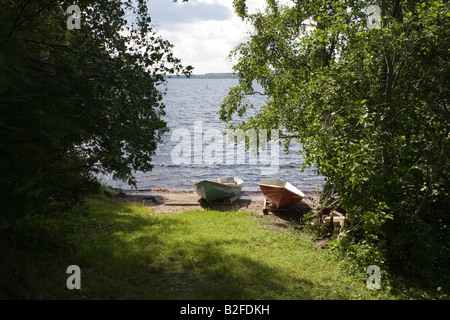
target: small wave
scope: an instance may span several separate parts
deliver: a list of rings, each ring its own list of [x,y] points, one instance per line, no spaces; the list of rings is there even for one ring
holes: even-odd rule
[[[182,167],[182,165],[174,164],[158,164],[158,166],[163,167],[171,167],[169,168],[176,167]]]
[[[279,168],[286,169],[294,169],[299,168],[300,170],[301,166],[301,165],[290,163],[292,164],[285,164],[279,165]]]

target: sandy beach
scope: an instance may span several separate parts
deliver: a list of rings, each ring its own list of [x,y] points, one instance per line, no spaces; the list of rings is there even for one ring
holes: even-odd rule
[[[253,191],[244,191],[239,198],[231,203],[226,201],[214,203],[207,203],[192,191],[147,190],[143,191],[121,192],[112,198],[118,201],[124,202],[139,203],[151,207],[153,213],[160,214],[174,214],[189,210],[204,210],[208,209],[222,211],[249,211],[254,212],[259,216],[272,220],[277,224],[283,225],[297,221],[306,213],[312,209],[318,199],[318,195],[314,193],[305,193],[305,196],[301,202],[287,209],[279,210],[272,208],[265,212],[263,211],[264,207],[264,197],[261,192]]]

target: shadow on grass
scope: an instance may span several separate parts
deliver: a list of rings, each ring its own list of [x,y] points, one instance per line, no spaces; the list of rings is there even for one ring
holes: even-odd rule
[[[243,208],[248,208],[253,200],[246,198],[240,198],[232,202],[228,201],[223,201],[213,202],[209,203],[202,199],[199,200],[199,205],[203,208],[208,210],[223,211],[237,211]]]
[[[195,227],[174,218],[155,216],[151,219],[143,219],[136,217],[131,217],[115,222],[115,229],[98,239],[102,244],[96,249],[82,251],[85,258],[79,263],[84,273],[84,298],[95,299],[243,299],[318,299],[317,292],[326,292],[308,279],[303,279],[280,272],[280,268],[274,267],[249,257],[245,251],[241,254],[230,253],[230,247],[239,247],[246,246],[246,239],[219,240],[195,239]],[[124,233],[134,233],[132,237],[124,236]],[[93,256],[98,258],[93,260]]]
[[[245,250],[238,254],[229,247],[249,246],[244,239],[218,240],[194,239],[195,226],[173,216],[164,216],[137,214],[124,205],[113,204],[96,211],[96,214],[74,215],[69,219],[63,218],[32,221],[23,225],[15,236],[19,238],[34,227],[33,235],[19,241],[6,237],[2,238],[3,249],[1,254],[2,264],[0,268],[1,298],[7,299],[213,299],[321,299],[317,293],[327,291],[309,280],[283,273],[279,268],[249,257]],[[66,283],[69,276],[66,272],[69,265],[78,265],[81,270],[81,290],[68,290]]]
[[[225,247],[239,245],[243,241],[237,240],[232,241],[213,241],[200,244],[189,244],[189,258],[182,254],[175,257],[173,263],[183,266],[179,271],[171,273],[154,274],[164,283],[164,289],[169,299],[215,299],[219,300],[226,299],[232,300],[237,299],[245,300],[260,299],[314,299],[315,286],[310,280],[293,277],[288,274],[281,274],[280,270],[241,254],[228,254]]]
[[[284,209],[274,209],[273,211],[269,210],[270,213],[274,215],[281,219],[286,221],[287,222],[300,222],[300,221],[305,214],[309,213],[312,209],[312,207],[308,204],[302,201],[299,202],[289,207]]]
[[[121,278],[121,265],[126,266],[134,262],[130,259],[133,255],[124,256],[124,251],[130,250],[131,246],[119,238],[119,233],[132,234],[141,230],[143,226],[152,226],[156,229],[163,229],[168,230],[174,224],[160,220],[152,220],[142,216],[134,214],[132,209],[124,204],[119,204],[101,197],[96,197],[89,200],[89,207],[81,206],[63,215],[40,215],[30,216],[7,223],[0,221],[0,299],[67,299],[90,298],[89,293],[90,283],[95,284],[92,298],[102,298],[102,277],[107,276],[111,278],[105,282],[106,293],[104,298],[118,296],[109,294],[111,286],[108,282]],[[70,265],[77,265],[81,268],[82,290],[68,290],[66,283],[69,276],[66,271]],[[157,241],[156,235],[151,241]]]
[[[148,256],[143,257],[142,248],[137,249],[131,244],[126,244],[122,250],[127,250],[126,254],[118,252],[111,247],[101,249],[97,256],[100,260],[94,264],[81,262],[80,266],[83,273],[83,292],[65,292],[66,298],[109,299],[192,299],[213,300],[231,299],[317,299],[317,292],[322,291],[314,283],[309,280],[292,276],[261,262],[243,255],[229,254],[222,248],[231,245],[239,245],[240,241],[218,241],[201,244],[185,243],[187,250],[182,246],[175,246],[168,249],[163,242],[153,236],[139,238],[139,243],[153,242],[151,246],[147,248]]]

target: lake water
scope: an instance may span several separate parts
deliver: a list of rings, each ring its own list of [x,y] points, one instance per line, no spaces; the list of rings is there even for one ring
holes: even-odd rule
[[[297,153],[301,147],[297,145],[291,146],[289,154],[285,154],[281,145],[278,149],[274,144],[269,144],[267,149],[259,155],[228,143],[226,137],[221,136],[226,124],[219,119],[217,112],[230,87],[238,84],[238,79],[168,79],[166,86],[161,88],[167,89],[164,101],[166,114],[164,118],[171,131],[163,136],[163,141],[158,147],[153,159],[154,169],[150,172],[135,172],[138,190],[153,190],[164,189],[172,191],[193,191],[191,180],[199,181],[213,179],[223,176],[235,176],[245,181],[243,191],[259,191],[258,181],[273,178],[280,178],[288,181],[304,192],[315,191],[325,183],[324,179],[316,173],[315,168],[308,168],[301,172],[303,157]],[[100,179],[112,186],[127,190],[131,187],[121,181],[115,181],[106,176]],[[265,96],[256,95],[248,98],[257,106],[262,106]]]

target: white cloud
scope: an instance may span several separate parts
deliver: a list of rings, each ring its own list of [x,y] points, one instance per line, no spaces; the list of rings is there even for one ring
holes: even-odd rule
[[[156,24],[155,29],[163,38],[169,40],[174,46],[173,50],[176,57],[180,59],[185,66],[190,65],[194,67],[194,74],[202,74],[210,72],[232,72],[232,66],[228,59],[229,54],[237,45],[245,40],[250,29],[248,25],[235,15],[232,0],[191,0],[187,2],[168,0],[148,0],[148,5],[152,21]],[[262,0],[247,0],[248,12],[253,13],[264,8],[266,1]],[[278,0],[282,4],[292,4],[293,0]]]
[[[232,67],[227,60],[229,54],[232,49],[244,39],[242,26],[236,23],[214,21],[202,21],[197,23],[187,24],[180,24],[176,30],[160,30],[159,32],[163,38],[168,39],[174,46],[173,50],[176,57],[180,58],[185,66],[189,64],[195,68],[193,73],[200,74],[211,72],[231,72]]]
[[[171,0],[148,0],[147,3],[153,21],[160,25],[161,28],[165,29],[169,29],[174,25],[182,23],[190,23],[207,20],[215,20],[219,21],[228,19],[232,14],[228,7],[214,1],[210,3],[197,0],[190,0],[189,2],[183,3],[180,1],[175,3]]]
[[[184,66],[193,65],[195,74],[201,74],[211,72],[232,72],[232,66],[227,60],[230,52],[237,45],[244,40],[247,34],[248,26],[237,17],[234,13],[231,0],[191,0],[185,3],[174,3],[170,0],[149,0],[149,9],[152,20],[156,25],[157,32],[165,39],[169,40],[174,46],[173,52],[177,58],[181,59]]]

